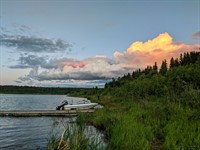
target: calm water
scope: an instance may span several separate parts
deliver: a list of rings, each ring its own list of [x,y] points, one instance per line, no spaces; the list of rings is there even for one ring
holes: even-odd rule
[[[56,118],[57,121],[70,123],[71,119],[67,118],[37,117],[24,117],[20,118],[14,117],[0,117],[0,150],[5,149],[17,149],[21,150],[34,149],[46,149],[46,144],[47,146],[48,139],[52,134],[57,133],[61,133],[64,129],[62,125],[55,126],[54,128],[53,124]],[[76,101],[80,101],[84,98],[78,98],[68,97],[61,95],[24,95],[4,94],[0,94],[0,110],[51,110],[49,109],[55,110],[56,106],[60,104],[63,100],[67,100],[76,103]],[[91,125],[88,129],[88,134],[99,134]],[[101,137],[104,135],[100,135]]]

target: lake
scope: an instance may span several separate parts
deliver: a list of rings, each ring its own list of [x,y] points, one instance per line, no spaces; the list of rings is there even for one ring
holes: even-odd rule
[[[53,134],[59,134],[63,132],[64,128],[62,124],[63,122],[69,124],[77,118],[66,118],[60,117],[56,118],[50,117],[0,117],[0,149],[17,149],[21,150],[34,149],[46,149],[49,137]],[[0,94],[0,110],[55,110],[56,106],[60,104],[63,100],[67,100],[72,103],[75,103],[84,99],[82,98],[68,97],[64,95],[36,95],[14,94]],[[103,141],[103,134],[99,132],[92,126],[87,126],[87,136],[89,137],[98,135]],[[54,126],[55,120],[62,123],[59,125]]]

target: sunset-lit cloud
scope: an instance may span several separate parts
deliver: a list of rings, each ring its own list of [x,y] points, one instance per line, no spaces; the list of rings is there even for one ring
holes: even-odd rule
[[[155,63],[156,61],[159,65],[163,59],[167,59],[168,60],[172,57],[179,57],[180,53],[199,50],[200,46],[199,44],[190,45],[179,42],[173,42],[173,38],[166,32],[159,35],[153,39],[145,42],[137,41],[132,43],[128,49],[123,53],[116,51],[113,56],[116,61],[122,64],[123,64],[136,68],[143,68],[147,66],[147,65],[151,65]]]
[[[27,56],[22,58],[25,60],[22,65],[21,62],[15,66],[11,66],[10,68],[18,68],[25,69],[24,65],[27,68],[31,68],[31,70],[29,74],[23,77],[19,77],[18,83],[20,79],[22,81],[32,80],[32,79],[40,81],[61,80],[107,80],[112,78],[113,77],[122,76],[125,72],[130,71],[128,68],[125,68],[111,59],[103,57],[97,57],[89,58],[82,60],[77,60],[69,58],[55,59],[54,59],[43,61],[44,60],[42,57],[34,56],[30,57],[30,55]],[[38,64],[36,65],[32,66],[34,65],[32,64]]]
[[[52,58],[45,56],[47,55],[41,56],[31,54],[27,54],[21,55],[18,60],[18,64],[9,67],[13,69],[15,68],[20,69],[29,68],[30,70],[29,74],[19,78],[15,81],[18,83],[28,83],[32,82],[37,83],[51,83],[68,84],[73,81],[74,85],[76,81],[81,85],[87,84],[92,85],[101,83],[101,85],[112,78],[116,78],[140,68],[142,69],[148,65],[153,65],[155,61],[158,63],[159,67],[162,60],[165,59],[169,60],[172,57],[179,57],[180,53],[192,51],[198,51],[200,47],[199,44],[190,45],[179,42],[174,42],[172,37],[167,33],[162,33],[156,37],[151,40],[145,42],[137,41],[132,43],[127,49],[124,53],[118,51],[113,54],[113,58],[109,58],[104,55],[97,55],[93,57],[80,60],[72,58],[65,58],[67,57],[59,58]]]

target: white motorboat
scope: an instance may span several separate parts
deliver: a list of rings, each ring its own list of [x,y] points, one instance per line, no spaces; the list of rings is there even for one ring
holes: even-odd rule
[[[74,104],[70,104],[66,101],[64,101],[61,105],[56,107],[57,110],[66,110],[81,109],[91,109],[98,105],[98,103],[84,103],[86,102],[82,103]]]
[[[98,105],[98,103],[88,103],[84,104],[75,104],[69,105],[71,104],[64,105],[64,110],[78,109],[91,109]]]

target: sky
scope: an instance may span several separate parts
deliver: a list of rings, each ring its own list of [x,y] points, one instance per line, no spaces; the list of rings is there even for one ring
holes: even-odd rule
[[[122,1],[118,0],[0,0],[0,85],[17,85],[40,86],[67,87],[101,87],[112,78],[116,78],[140,68],[144,68],[148,65],[153,65],[155,61],[159,65],[164,58],[168,60],[172,57],[179,57],[180,53],[192,51],[199,51],[200,47],[200,0],[126,0]]]

